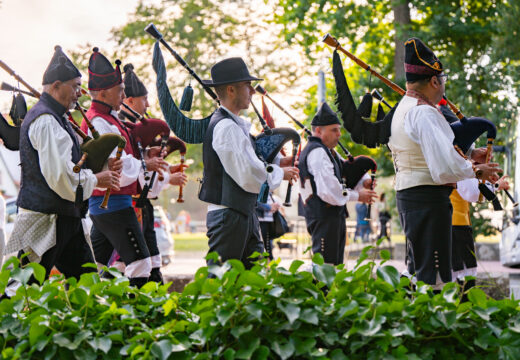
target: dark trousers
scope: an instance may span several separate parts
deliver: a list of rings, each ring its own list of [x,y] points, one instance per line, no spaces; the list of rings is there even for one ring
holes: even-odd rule
[[[306,219],[307,229],[312,238],[312,249],[313,253],[321,253],[325,262],[336,265],[344,263],[344,252],[346,240],[346,215],[339,215],[331,218],[310,219]]]
[[[154,229],[154,212],[153,205],[149,199],[145,199],[144,206],[142,209],[143,233],[144,238],[151,256],[161,255],[158,248],[157,241],[156,233]]]
[[[470,226],[452,226],[452,267],[454,271],[460,271],[465,269],[476,268],[477,266],[477,262],[475,252],[475,244],[472,229]]]
[[[82,274],[96,271],[96,269],[82,267],[83,264],[90,263],[95,263],[91,250],[85,238],[80,218],[60,215],[57,218],[56,245],[51,248],[44,253],[39,264],[45,268],[47,278],[54,266],[63,274],[67,277],[74,277],[79,278]],[[26,256],[22,261],[24,265],[30,262]],[[24,253],[20,250],[19,257]]]
[[[437,283],[437,273],[443,282],[448,282],[452,280],[451,266],[452,258],[452,207],[449,196],[454,188],[447,186],[418,186],[396,192],[396,198],[401,224],[406,236],[407,256],[408,271],[412,274],[416,274],[417,280],[433,285]]]
[[[142,233],[141,226],[138,221],[133,208],[128,208],[104,214],[96,215],[90,215],[94,225],[91,230],[91,238],[96,259],[100,263],[105,265],[107,264],[114,249],[117,251],[121,259],[127,266],[132,262],[150,257],[150,254]]]
[[[229,259],[237,259],[242,261],[247,269],[252,266],[251,260],[247,258],[255,252],[263,253],[264,249],[260,233],[259,221],[255,212],[246,215],[230,208],[208,211],[207,218],[207,233],[209,248],[209,252],[217,252],[223,262]],[[212,263],[208,261],[208,266]]]
[[[268,222],[260,221],[260,228],[262,236],[262,238],[265,250],[269,255],[269,257],[272,261],[273,257],[272,251],[273,249],[273,240],[271,234],[274,222]]]

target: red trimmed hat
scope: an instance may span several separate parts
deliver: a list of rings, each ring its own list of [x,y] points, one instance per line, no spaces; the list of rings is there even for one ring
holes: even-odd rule
[[[122,83],[122,79],[120,67],[122,61],[118,60],[115,61],[116,65],[115,70],[110,62],[104,55],[100,53],[98,48],[94,46],[93,53],[89,60],[89,64],[88,68],[89,76],[88,88],[93,91],[106,90]]]
[[[411,38],[405,42],[405,59],[404,66],[407,81],[414,81],[431,77],[442,73],[444,69],[442,64],[438,59],[431,49],[426,46],[419,38]]]

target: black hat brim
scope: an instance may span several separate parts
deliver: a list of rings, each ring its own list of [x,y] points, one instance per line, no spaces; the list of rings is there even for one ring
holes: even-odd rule
[[[208,86],[213,87],[230,84],[246,81],[263,81],[264,79],[254,77],[250,76],[245,78],[239,79],[234,79],[229,81],[219,82],[214,82],[211,80],[201,80],[204,85]]]

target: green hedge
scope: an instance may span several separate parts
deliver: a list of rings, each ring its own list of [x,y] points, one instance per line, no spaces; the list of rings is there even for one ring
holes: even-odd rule
[[[401,279],[395,268],[366,261],[367,247],[353,271],[325,264],[319,254],[314,257],[312,272],[298,271],[304,263],[296,259],[287,270],[276,263],[259,260],[251,270],[245,270],[241,262],[232,259],[221,266],[203,267],[197,271],[194,281],[186,286],[182,293],[168,293],[168,286],[149,283],[139,290],[129,286],[127,279],[114,272],[116,278],[111,280],[102,279],[95,273],[83,275],[79,281],[54,277],[40,285],[22,286],[14,297],[0,302],[0,345],[2,358],[21,359],[116,359],[120,358],[197,359],[275,359],[279,358],[368,359],[520,359],[520,319],[518,301],[506,299],[498,301],[488,298],[481,289],[475,288],[468,292],[469,302],[460,303],[460,288],[455,284],[448,284],[441,293],[435,294],[428,285],[420,284],[412,291],[408,278]],[[26,284],[32,273],[41,282],[44,270],[36,263],[20,269],[16,259],[11,258],[0,275],[0,289],[2,293],[9,276]],[[387,260],[389,254],[383,250],[382,256]],[[12,270],[6,270],[9,264],[15,265]]]

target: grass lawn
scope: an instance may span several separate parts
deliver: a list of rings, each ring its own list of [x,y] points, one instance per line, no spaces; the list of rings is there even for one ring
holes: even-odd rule
[[[179,234],[172,234],[175,241],[175,245],[174,247],[175,251],[184,252],[204,252],[208,251],[208,241],[205,233],[183,233]],[[501,235],[499,232],[497,235],[485,237],[481,236],[477,237],[477,242],[496,243],[500,242]],[[391,237],[393,243],[403,243],[404,245],[405,239],[404,234],[393,234]],[[298,239],[297,234],[289,233],[285,235],[284,234],[284,238],[288,238]]]
[[[174,249],[176,251],[204,252],[208,250],[208,240],[205,233],[182,233],[178,234],[173,234],[174,242],[175,240]]]

